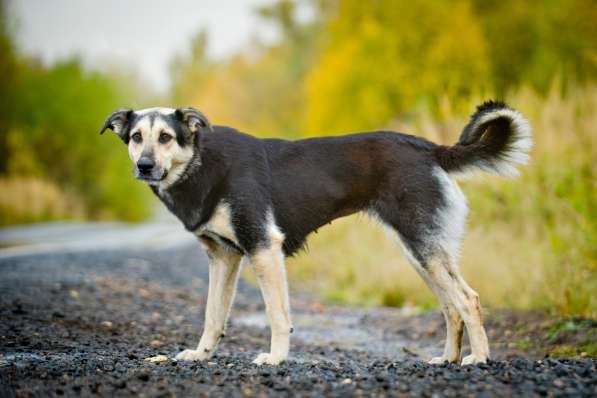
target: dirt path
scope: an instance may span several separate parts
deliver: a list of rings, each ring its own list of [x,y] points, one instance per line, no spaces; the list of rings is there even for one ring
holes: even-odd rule
[[[538,360],[545,354],[539,349],[522,352],[511,347],[520,337],[521,324],[547,322],[541,314],[489,313],[488,326],[495,361],[483,366],[427,366],[424,361],[440,353],[444,331],[441,316],[435,312],[413,315],[407,310],[389,309],[359,309],[326,306],[301,294],[293,294],[294,333],[290,360],[279,367],[255,367],[250,361],[269,344],[261,297],[254,288],[241,282],[227,335],[216,354],[208,363],[183,363],[170,360],[151,364],[143,359],[160,355],[171,357],[181,349],[196,345],[201,330],[202,316],[207,287],[205,257],[195,244],[182,240],[155,239],[169,229],[135,230],[137,238],[125,229],[113,234],[107,226],[100,235],[94,228],[70,231],[71,240],[56,231],[45,232],[46,238],[27,238],[30,246],[0,250],[0,396],[183,396],[226,396],[413,395],[459,396],[466,395],[597,395],[597,361],[593,359],[559,360]],[[596,325],[588,324],[577,335],[594,335]],[[13,232],[0,238],[20,237],[23,242],[23,232]]]

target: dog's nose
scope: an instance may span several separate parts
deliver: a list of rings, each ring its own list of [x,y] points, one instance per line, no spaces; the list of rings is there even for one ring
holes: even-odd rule
[[[142,157],[138,160],[137,165],[138,170],[139,169],[140,173],[144,174],[148,173],[152,170],[155,165],[155,162],[151,159],[147,157]]]

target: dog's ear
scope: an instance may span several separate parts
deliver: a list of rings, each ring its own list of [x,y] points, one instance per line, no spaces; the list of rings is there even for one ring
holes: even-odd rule
[[[109,116],[102,127],[99,133],[103,134],[106,129],[109,129],[116,133],[123,141],[127,142],[127,128],[132,116],[134,111],[130,109],[118,109],[109,115]]]
[[[182,108],[176,109],[175,114],[176,118],[187,126],[190,132],[195,133],[204,128],[208,130],[212,131],[212,127],[210,122],[204,114],[198,110],[191,107]]]

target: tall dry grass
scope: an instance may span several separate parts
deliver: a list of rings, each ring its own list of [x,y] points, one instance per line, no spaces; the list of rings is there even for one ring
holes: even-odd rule
[[[85,212],[82,203],[73,193],[67,194],[54,184],[46,180],[36,177],[5,177],[0,179],[0,222],[0,226],[50,220],[63,219],[84,218]]]
[[[540,96],[525,88],[508,95],[507,101],[526,115],[533,126],[535,143],[531,163],[516,180],[482,175],[459,183],[469,199],[471,209],[468,232],[463,245],[461,268],[467,280],[480,293],[483,303],[491,307],[546,308],[562,314],[597,316],[597,239],[596,187],[597,86],[568,89],[565,95],[559,85],[555,84],[547,96]],[[425,307],[436,306],[435,299],[401,254],[396,244],[376,223],[365,216],[358,215],[341,219],[310,237],[308,252],[288,261],[289,274],[294,288],[314,290],[330,301],[367,305],[399,305],[410,304]],[[439,124],[424,111],[419,112],[409,123],[391,126],[399,130],[423,135],[438,142],[453,143],[468,118],[461,110],[454,110],[449,101],[443,101]]]

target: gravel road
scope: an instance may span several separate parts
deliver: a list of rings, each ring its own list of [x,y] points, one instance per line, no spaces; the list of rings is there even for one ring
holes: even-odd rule
[[[227,335],[210,362],[192,363],[177,362],[171,359],[178,351],[196,344],[200,334],[207,287],[206,257],[188,236],[176,235],[179,226],[164,225],[136,227],[117,225],[68,225],[0,231],[0,332],[0,397],[58,396],[227,396],[511,396],[597,396],[597,360],[588,358],[555,360],[542,358],[542,353],[517,351],[508,344],[509,325],[521,321],[516,315],[497,312],[489,315],[487,324],[495,360],[485,365],[461,367],[453,365],[429,366],[424,361],[441,352],[444,328],[441,316],[434,312],[413,315],[409,309],[358,309],[325,305],[301,292],[292,294],[294,326],[290,360],[278,367],[251,365],[251,359],[268,347],[269,338],[261,298],[255,288],[241,281]],[[168,357],[162,362],[149,362],[145,360],[160,355]]]

